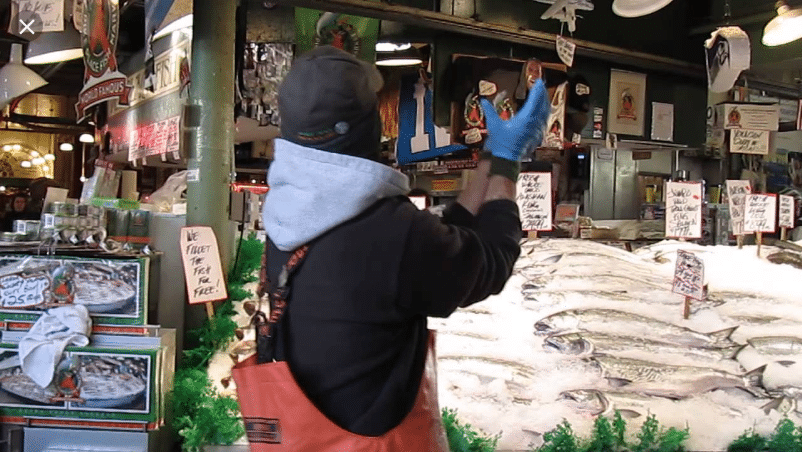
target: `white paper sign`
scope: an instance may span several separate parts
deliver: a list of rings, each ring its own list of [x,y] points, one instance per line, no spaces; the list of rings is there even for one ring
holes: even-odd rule
[[[732,231],[734,235],[744,235],[744,212],[746,196],[751,193],[751,189],[750,182],[746,180],[727,180],[726,184]]]
[[[690,182],[667,182],[666,187],[666,230],[665,237],[670,238],[702,238],[702,187],[700,183]]]
[[[225,285],[216,238],[212,229],[204,226],[182,227],[180,239],[180,246],[190,304],[210,302],[227,298],[227,293]]]
[[[780,195],[779,206],[779,227],[784,228],[794,228],[794,199],[792,196],[784,195]]]
[[[561,36],[556,36],[556,49],[559,57],[563,63],[570,67],[572,66],[574,58],[576,46],[575,44],[566,39]]]
[[[773,194],[748,194],[746,198],[744,216],[744,231],[748,233],[755,232],[766,232],[771,233],[775,231],[775,226],[777,203],[777,197]]]
[[[730,152],[735,153],[750,154],[767,155],[769,151],[770,132],[762,130],[738,129],[734,129],[730,131]]]
[[[704,300],[704,262],[693,253],[681,250],[678,250],[673,283],[672,292],[679,294],[698,300]]]
[[[35,13],[42,21],[41,30],[36,29],[37,32],[59,32],[64,30],[64,0],[19,0],[19,12],[28,11]]]
[[[653,102],[652,105],[652,127],[651,136],[652,140],[667,141],[673,141],[674,121],[674,105],[672,104]]]
[[[516,201],[520,211],[522,227],[524,231],[552,231],[552,192],[551,173],[528,172],[520,174],[517,184],[517,190]]]
[[[46,274],[30,276],[8,275],[0,277],[0,307],[5,308],[19,308],[30,307],[42,304],[47,301],[46,293],[50,288],[50,279]]]

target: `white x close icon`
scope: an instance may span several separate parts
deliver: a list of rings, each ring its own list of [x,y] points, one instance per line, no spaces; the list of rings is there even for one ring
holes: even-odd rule
[[[30,34],[35,34],[31,27],[32,27],[35,21],[34,19],[31,19],[29,23],[26,23],[24,20],[20,19],[19,21],[23,28],[20,32],[20,34],[24,34],[26,31],[32,33]]]

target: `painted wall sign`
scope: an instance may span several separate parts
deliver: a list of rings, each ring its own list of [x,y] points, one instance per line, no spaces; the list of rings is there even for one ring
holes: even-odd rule
[[[119,24],[120,16],[118,0],[86,0],[83,10],[82,25],[81,33],[85,68],[84,87],[80,93],[76,109],[79,118],[85,117],[86,108],[117,98],[118,104],[128,105],[131,88],[127,82],[127,77],[119,71],[116,56],[116,47],[119,35]]]

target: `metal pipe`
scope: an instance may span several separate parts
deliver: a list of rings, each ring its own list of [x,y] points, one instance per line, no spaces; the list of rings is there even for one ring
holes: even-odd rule
[[[189,149],[187,226],[210,226],[217,237],[224,274],[226,274],[231,260],[233,235],[229,221],[230,202],[229,198],[234,140],[234,71],[235,17],[237,2],[233,1],[209,2],[205,0],[194,0],[193,6],[194,20],[193,28],[190,100],[189,110],[193,112],[186,119],[189,132],[186,136]]]
[[[282,0],[278,3],[290,6],[310,8],[327,11],[364,16],[457,33],[547,49],[554,50],[557,35],[533,30],[528,30],[505,25],[487,23],[470,18],[463,18],[422,9],[367,0]],[[624,65],[630,65],[672,74],[701,79],[707,77],[703,66],[665,57],[577,39],[571,39],[577,45],[576,54],[578,55]]]

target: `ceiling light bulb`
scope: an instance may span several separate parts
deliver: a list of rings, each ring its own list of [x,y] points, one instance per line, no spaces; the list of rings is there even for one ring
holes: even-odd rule
[[[780,2],[777,10],[778,16],[773,19],[765,26],[762,41],[763,44],[771,47],[786,44],[796,40],[802,38],[802,8],[791,9],[785,2]]]
[[[56,158],[57,157],[53,154],[46,154],[45,156],[44,154],[44,159],[48,161],[54,161]]]
[[[12,150],[12,146],[10,145],[4,145],[2,148],[2,150],[8,152]]]
[[[0,192],[2,192],[6,191],[6,187],[4,186],[0,186]]]
[[[24,168],[31,168],[32,164],[30,161],[25,160],[20,163],[20,166]]]
[[[79,179],[82,183],[86,181],[87,179],[86,177],[82,175]]]
[[[22,148],[20,144],[14,144],[12,147],[13,151],[20,151]]]
[[[48,172],[50,171],[50,167],[46,165],[44,165],[43,167],[42,165],[42,170],[47,173]]]
[[[82,143],[93,143],[95,142],[94,137],[93,135],[86,133],[80,135],[79,140]]]
[[[64,152],[68,152],[73,150],[74,148],[74,146],[70,143],[61,143],[59,149]]]
[[[31,157],[39,157],[40,155],[38,151],[33,150],[33,151],[30,152]]]
[[[378,52],[389,52],[406,50],[412,47],[410,43],[403,43],[381,42],[377,42],[374,49]]]
[[[45,159],[41,157],[37,157],[33,159],[32,162],[35,165],[41,165],[45,163]]]

